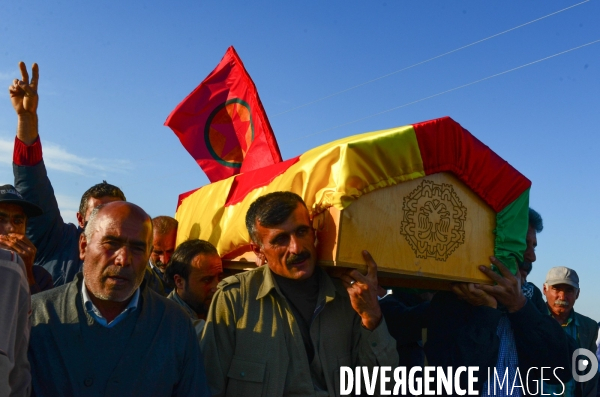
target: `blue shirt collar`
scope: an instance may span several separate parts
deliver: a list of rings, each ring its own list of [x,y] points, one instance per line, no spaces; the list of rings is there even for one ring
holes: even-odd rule
[[[89,294],[85,285],[85,279],[84,277],[82,284],[81,290],[84,308],[86,311],[97,323],[106,328],[112,328],[128,316],[128,314],[136,310],[139,302],[140,292],[139,286],[134,293],[129,303],[125,309],[114,319],[110,323],[103,317],[101,313],[93,303],[90,298]]]

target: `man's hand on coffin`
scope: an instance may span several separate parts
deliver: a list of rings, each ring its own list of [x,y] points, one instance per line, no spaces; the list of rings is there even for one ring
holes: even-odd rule
[[[472,283],[456,283],[452,285],[452,291],[457,295],[459,299],[463,300],[470,304],[474,306],[487,306],[496,309],[497,307],[497,299],[482,290],[478,288]]]
[[[373,330],[378,326],[382,319],[382,315],[377,297],[378,286],[377,271],[377,265],[371,256],[367,251],[363,251],[363,255],[367,268],[367,274],[365,275],[354,269],[350,269],[343,274],[339,276],[348,292],[353,309],[359,314],[362,320],[362,325],[369,330]]]
[[[487,293],[495,298],[501,304],[505,306],[510,313],[518,311],[527,303],[527,299],[523,294],[521,287],[521,277],[519,272],[514,276],[505,265],[496,258],[492,256],[490,260],[499,270],[502,276],[497,274],[489,268],[481,265],[479,269],[490,278],[498,284],[492,285],[475,284],[475,287]]]

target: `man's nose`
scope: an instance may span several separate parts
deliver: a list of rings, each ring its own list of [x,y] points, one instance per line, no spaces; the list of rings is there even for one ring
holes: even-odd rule
[[[131,250],[127,245],[123,245],[116,253],[115,262],[116,265],[123,266],[130,266],[132,262],[132,254]]]
[[[16,231],[16,227],[13,221],[9,221],[5,223],[5,232],[6,234],[10,233],[14,233]]]
[[[289,251],[294,254],[298,254],[303,251],[303,246],[299,238],[292,234],[290,238]]]
[[[160,259],[162,263],[166,265],[169,261],[172,255],[171,253],[166,253],[162,255],[161,255],[159,259]]]
[[[525,259],[533,263],[534,262],[536,261],[536,256],[535,251],[533,247],[528,247],[525,252],[524,255],[524,259]]]

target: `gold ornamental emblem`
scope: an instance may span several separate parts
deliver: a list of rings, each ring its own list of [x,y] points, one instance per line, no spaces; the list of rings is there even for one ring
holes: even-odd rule
[[[452,185],[443,183],[437,184],[430,180],[424,180],[421,184],[404,198],[403,205],[404,216],[401,226],[400,233],[404,236],[417,258],[433,258],[440,261],[446,261],[455,249],[464,243],[465,237],[465,225],[467,210],[461,202]]]

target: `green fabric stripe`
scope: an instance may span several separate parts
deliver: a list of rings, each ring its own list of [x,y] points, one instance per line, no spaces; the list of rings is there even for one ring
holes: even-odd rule
[[[495,244],[494,253],[495,257],[508,267],[513,274],[516,274],[518,267],[518,262],[523,261],[523,254],[526,248],[526,234],[528,229],[529,193],[529,189],[527,189],[515,200],[508,205],[496,215]],[[498,270],[494,268],[498,273]]]

